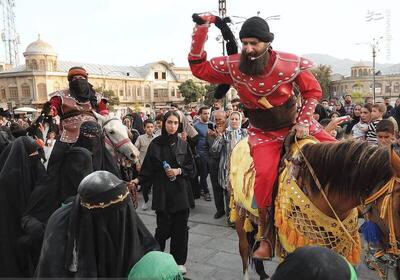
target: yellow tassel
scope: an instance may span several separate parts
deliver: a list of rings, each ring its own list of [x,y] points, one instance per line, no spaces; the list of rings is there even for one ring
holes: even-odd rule
[[[288,243],[292,245],[296,245],[297,241],[297,234],[295,229],[291,229],[288,237]]]
[[[304,247],[306,243],[305,240],[304,236],[300,234],[298,237],[297,242],[297,246],[296,246],[297,248],[302,247]]]
[[[234,208],[234,198],[232,194],[230,197],[229,208],[232,209]]]
[[[246,217],[243,228],[245,232],[252,232],[254,229],[252,224],[249,218],[247,217]]]
[[[282,214],[279,210],[279,208],[275,215],[275,222],[274,226],[279,228],[281,226],[282,222]]]
[[[230,214],[230,220],[232,223],[236,222],[237,218],[237,212],[235,207],[231,209]]]
[[[288,224],[286,220],[282,220],[281,226],[279,228],[279,232],[283,235],[287,235]]]
[[[354,264],[356,264],[360,262],[360,252],[357,247],[359,246],[354,246],[352,252],[352,258],[354,262]]]
[[[256,237],[257,240],[261,240],[262,239],[261,228],[262,227],[258,226],[258,231]]]

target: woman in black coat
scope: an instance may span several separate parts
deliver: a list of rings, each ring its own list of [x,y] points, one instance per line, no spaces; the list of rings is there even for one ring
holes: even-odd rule
[[[155,237],[163,251],[165,248],[166,239],[171,238],[170,252],[179,266],[180,270],[184,273],[186,272],[184,265],[187,259],[188,245],[188,226],[189,208],[194,202],[190,184],[190,177],[195,174],[195,166],[189,145],[178,136],[178,129],[180,121],[180,117],[178,113],[170,111],[164,117],[163,121],[162,134],[153,140],[150,144],[138,178],[133,181],[143,186],[153,186],[153,190],[152,209],[156,211],[157,219],[157,225]],[[170,168],[163,167],[165,161],[169,164]]]

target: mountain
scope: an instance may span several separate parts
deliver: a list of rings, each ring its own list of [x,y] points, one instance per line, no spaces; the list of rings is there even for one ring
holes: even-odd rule
[[[330,55],[313,53],[312,53],[302,55],[302,57],[305,57],[313,61],[317,64],[321,64],[330,65],[332,69],[332,73],[334,74],[336,73],[348,76],[351,74],[351,67],[360,62],[355,60],[345,59],[341,59],[334,57]],[[387,64],[389,63],[384,64],[376,63],[376,71],[381,70],[385,74],[400,73],[400,64]],[[368,61],[362,61],[366,64],[372,66],[372,62]]]

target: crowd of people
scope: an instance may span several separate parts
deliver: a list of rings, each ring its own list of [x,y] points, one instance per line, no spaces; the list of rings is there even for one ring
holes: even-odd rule
[[[252,257],[264,260],[272,257],[271,237],[267,231],[273,191],[284,138],[293,130],[298,138],[313,137],[321,141],[340,141],[350,138],[366,141],[373,145],[382,145],[399,152],[400,99],[392,106],[390,98],[381,103],[368,99],[362,104],[354,104],[350,95],[345,95],[343,101],[336,98],[318,101],[322,94],[320,86],[309,70],[311,62],[293,55],[272,50],[270,46],[274,36],[265,20],[255,16],[245,21],[240,32],[243,49],[242,54],[207,61],[204,46],[210,23],[221,24],[215,16],[197,17],[189,60],[193,74],[208,82],[233,84],[238,89],[240,98],[234,98],[225,105],[221,99],[216,99],[211,108],[202,104],[181,108],[176,104],[171,104],[170,108],[153,112],[147,116],[137,112],[129,112],[119,120],[128,138],[113,144],[110,138],[119,131],[107,130],[98,121],[104,119],[105,124],[112,120],[105,117],[109,114],[106,99],[94,91],[88,80],[88,74],[83,67],[72,67],[68,73],[69,88],[51,94],[39,117],[33,121],[23,117],[13,117],[3,109],[0,118],[0,237],[7,242],[0,242],[0,277],[124,277],[159,271],[145,264],[162,257],[168,264],[171,279],[181,279],[186,272],[189,232],[188,219],[197,198],[215,203],[215,219],[225,218],[227,226],[231,226],[229,200],[230,194],[229,171],[231,153],[240,140],[247,138],[256,173],[254,185],[254,202],[259,213],[260,243]],[[285,279],[287,265],[298,265],[296,255],[304,256],[310,253],[314,256],[332,254],[323,250],[317,251],[297,251],[278,267],[277,274],[271,279]],[[155,210],[157,227],[154,236],[145,227],[136,212],[136,207]],[[337,269],[341,266],[344,279],[356,279],[354,271],[343,259],[337,259]],[[163,250],[169,238],[171,258],[152,252]],[[128,156],[116,153],[124,145],[130,152]],[[143,203],[138,206],[138,190],[143,194]],[[273,75],[264,75],[265,68],[274,70]],[[294,83],[298,85],[299,95],[293,95]],[[311,279],[331,279],[322,274]],[[112,152],[107,146],[106,140],[111,143]],[[275,88],[265,89],[272,83]],[[264,97],[266,90],[272,92]],[[227,69],[228,61],[232,69]]]

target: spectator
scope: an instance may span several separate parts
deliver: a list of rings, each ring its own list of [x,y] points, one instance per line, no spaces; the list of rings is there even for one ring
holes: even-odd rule
[[[142,165],[148,149],[150,143],[154,138],[155,137],[153,133],[154,131],[154,125],[152,121],[148,119],[144,121],[144,126],[145,134],[139,136],[136,141],[135,145],[138,149],[140,153],[139,156],[139,163],[136,163],[136,168],[137,172],[140,172],[141,166]],[[142,210],[147,210],[149,207],[149,196],[148,196],[151,186],[143,186],[142,191],[144,200],[144,204],[142,206]]]
[[[361,111],[362,107],[360,104],[355,104],[353,108],[353,111],[351,115],[352,116],[352,120],[347,124],[345,132],[347,135],[351,134],[352,129],[356,124],[360,122]]]
[[[209,150],[209,157],[210,177],[212,185],[214,197],[215,206],[217,211],[214,216],[215,219],[219,219],[225,215],[224,200],[224,191],[223,187],[219,183],[219,165],[221,157],[221,151],[213,151],[212,147],[217,137],[221,135],[225,132],[226,124],[226,115],[224,111],[220,110],[218,111],[214,111],[216,126],[213,130],[209,130],[208,133],[207,142]]]
[[[200,187],[201,193],[206,201],[211,201],[211,199],[207,183],[207,178],[209,171],[208,162],[208,158],[207,137],[209,128],[208,124],[213,125],[209,122],[210,116],[210,109],[206,106],[204,106],[199,109],[198,114],[200,117],[200,121],[194,125],[194,127],[198,133],[198,141],[196,147],[196,159],[198,170],[198,174],[200,177]]]
[[[395,119],[398,125],[399,128],[400,126],[400,99],[399,97],[396,101],[395,106],[391,111],[390,115]]]
[[[351,131],[351,135],[356,139],[365,140],[366,138],[366,134],[368,130],[368,126],[371,119],[372,106],[370,104],[366,104],[361,108],[360,113],[360,119],[358,123],[352,127]]]
[[[229,225],[229,195],[228,191],[229,187],[228,185],[229,180],[228,175],[230,159],[230,156],[233,149],[240,140],[247,136],[247,130],[242,128],[241,127],[242,119],[242,114],[234,110],[229,117],[229,121],[228,126],[226,130],[223,135],[219,134],[217,138],[212,147],[213,152],[218,151],[222,152],[219,164],[218,182],[223,189],[223,193],[225,197],[225,207],[228,220]]]
[[[384,99],[384,103],[386,107],[387,110],[384,118],[389,118],[387,117],[391,116],[391,112],[394,107],[390,104],[391,98],[389,97],[385,97]]]
[[[155,122],[154,135],[157,136],[161,135],[162,127],[163,114],[161,113],[157,114],[157,115],[155,119]]]
[[[230,117],[229,116],[233,110],[233,108],[232,104],[227,104],[225,108],[226,116],[226,117]]]
[[[155,234],[156,239],[160,245],[161,251],[164,251],[167,239],[171,238],[170,251],[178,265],[182,273],[186,273],[185,263],[187,258],[188,248],[188,226],[189,208],[194,202],[189,179],[194,173],[195,167],[188,143],[182,140],[178,135],[178,128],[180,124],[180,116],[177,112],[169,111],[164,117],[162,131],[161,135],[155,138],[150,144],[140,172],[139,178],[133,180],[133,183],[142,185],[153,186],[152,209],[156,211],[156,216],[157,226]],[[167,169],[164,169],[163,162],[167,162],[171,167]]]
[[[317,104],[315,108],[314,114],[313,116],[315,120],[319,122],[319,121],[327,118],[328,116],[328,114],[326,110],[321,104]]]
[[[368,127],[368,130],[366,134],[366,140],[370,143],[374,144],[378,144],[377,140],[376,127],[378,123],[382,120],[386,112],[386,107],[385,105],[381,103],[377,103],[372,106],[371,119],[371,121]]]
[[[344,98],[344,100],[345,102],[343,107],[345,111],[345,114],[343,115],[348,115],[352,117],[353,115],[354,108],[355,104],[352,103],[352,98],[350,94],[346,94]]]
[[[376,130],[378,145],[384,146],[389,148],[390,149],[395,142],[396,144],[395,129],[393,122],[389,120],[385,119],[383,119],[377,124],[376,129]]]

